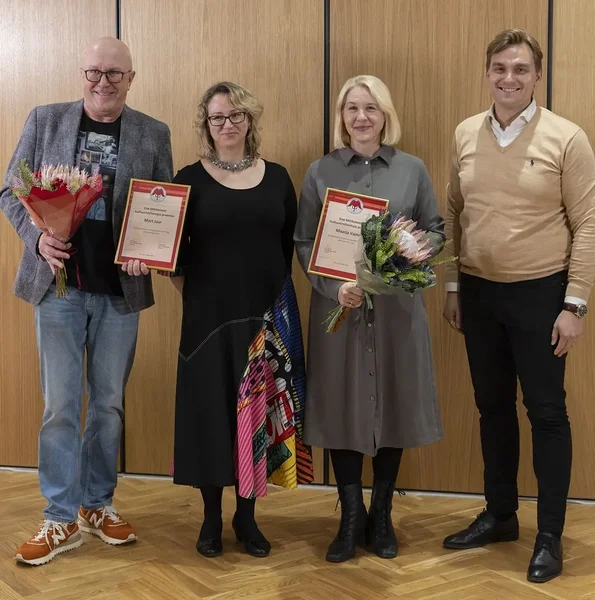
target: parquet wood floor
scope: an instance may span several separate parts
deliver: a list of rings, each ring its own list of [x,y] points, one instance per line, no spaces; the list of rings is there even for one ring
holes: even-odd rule
[[[112,547],[85,533],[85,545],[38,568],[15,563],[13,549],[35,532],[44,502],[40,496],[36,474],[0,471],[0,600],[198,600],[386,600],[397,598],[404,600],[533,600],[580,600],[595,599],[595,506],[574,504],[569,505],[565,544],[565,572],[561,577],[545,585],[528,584],[524,576],[534,543],[535,502],[523,502],[519,512],[522,530],[520,541],[463,552],[447,551],[440,546],[444,536],[468,524],[482,508],[482,500],[417,495],[395,496],[393,515],[401,547],[396,560],[381,560],[361,550],[355,560],[338,566],[324,562],[324,553],[338,526],[339,510],[335,511],[336,497],[333,490],[310,488],[288,491],[271,488],[269,497],[257,503],[258,522],[274,547],[267,559],[255,559],[244,554],[234,540],[230,525],[235,503],[230,489],[224,496],[224,555],[216,559],[200,558],[194,547],[201,523],[202,506],[198,490],[176,486],[167,480],[121,478],[117,489],[115,506],[137,527],[140,541],[130,546]]]

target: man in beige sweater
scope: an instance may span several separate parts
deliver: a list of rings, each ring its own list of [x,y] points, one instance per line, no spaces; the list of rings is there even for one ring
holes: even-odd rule
[[[456,129],[448,197],[447,233],[453,240],[458,261],[449,269],[444,316],[455,329],[463,332],[479,414],[487,508],[468,528],[444,539],[446,548],[463,549],[479,547],[489,543],[518,540],[518,496],[519,432],[516,405],[518,375],[532,428],[534,468],[538,483],[538,533],[527,575],[530,582],[546,582],[562,573],[562,536],[571,469],[572,448],[570,426],[566,410],[564,382],[566,355],[582,332],[588,297],[595,277],[595,158],[586,135],[578,126],[537,105],[532,95],[542,76],[542,52],[537,41],[522,30],[507,30],[498,35],[487,48],[487,80],[494,101],[490,110],[465,120]]]

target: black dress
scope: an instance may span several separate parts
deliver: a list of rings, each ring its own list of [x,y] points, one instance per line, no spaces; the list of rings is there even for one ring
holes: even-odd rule
[[[184,274],[183,311],[176,398],[174,465],[174,484],[227,486],[237,484],[239,454],[245,458],[250,468],[265,461],[266,477],[270,478],[279,466],[269,455],[274,444],[269,416],[271,397],[280,392],[291,405],[292,418],[285,425],[291,435],[300,439],[304,396],[303,353],[299,319],[291,277],[294,229],[297,213],[297,202],[292,182],[285,168],[276,163],[266,162],[263,180],[254,188],[239,190],[220,185],[199,162],[179,170],[173,182],[192,186],[178,263]],[[258,412],[246,415],[252,424],[242,425],[248,439],[243,440],[248,458],[236,442],[241,387],[242,405]],[[269,435],[263,435],[263,426],[253,425],[253,421],[265,419],[265,404],[257,404],[259,389],[255,378],[267,371],[266,425]],[[301,440],[282,439],[284,457],[292,450],[294,456],[303,449]],[[247,482],[242,496],[266,495],[257,483]],[[264,450],[265,458],[250,454],[260,444]],[[302,474],[310,468],[306,455],[301,467]],[[276,361],[274,355],[286,357],[285,361]],[[270,390],[270,381],[277,382],[276,389]],[[271,379],[268,369],[277,371]],[[283,315],[281,321],[273,315]]]

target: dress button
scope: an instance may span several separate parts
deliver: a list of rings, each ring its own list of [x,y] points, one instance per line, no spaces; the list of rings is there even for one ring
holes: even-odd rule
[[[372,327],[372,323],[367,323],[368,328],[371,328]]]
[[[374,396],[370,396],[370,399],[372,402],[375,401],[375,397]]]
[[[368,348],[368,352],[371,353],[373,352],[373,349],[372,348]]]
[[[366,183],[365,186],[366,188],[370,188],[371,186],[371,184],[370,183]]]
[[[370,371],[369,374],[370,376],[374,376],[374,372],[372,371]]]
[[[366,159],[365,164],[368,165],[369,163],[368,159],[367,161]]]

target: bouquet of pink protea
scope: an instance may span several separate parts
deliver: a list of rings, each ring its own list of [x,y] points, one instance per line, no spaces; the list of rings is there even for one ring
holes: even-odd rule
[[[76,167],[62,165],[54,166],[44,164],[39,171],[33,173],[24,159],[19,162],[17,174],[12,178],[11,187],[13,195],[19,199],[29,214],[34,224],[43,232],[63,242],[67,242],[74,234],[83,221],[94,202],[101,196],[103,188],[101,175],[97,172],[92,175]],[[55,271],[58,298],[67,295],[65,270],[63,266]]]
[[[417,228],[417,223],[400,215],[396,216],[387,211],[378,216],[373,216],[362,224],[360,243],[356,258],[356,284],[364,291],[365,301],[369,309],[373,308],[371,294],[392,294],[405,292],[411,294],[418,290],[434,286],[436,282],[435,267],[439,264],[456,260],[456,257],[439,258],[437,255],[441,252],[446,243],[441,236]],[[336,331],[347,315],[350,309],[342,305],[328,313],[327,321],[327,332],[331,333]]]

